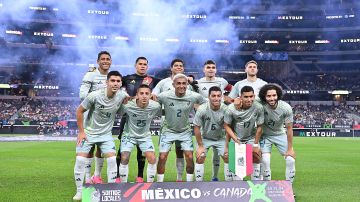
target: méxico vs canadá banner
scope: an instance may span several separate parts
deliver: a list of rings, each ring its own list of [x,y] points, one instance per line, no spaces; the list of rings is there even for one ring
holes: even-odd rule
[[[151,183],[122,183],[118,184],[114,183],[106,184],[86,184],[83,189],[82,202],[97,202],[122,201],[127,202],[166,201],[195,201],[199,202],[220,201],[248,201],[252,202],[259,201],[290,202],[294,201],[292,187],[290,181],[234,181],[230,182],[173,182]]]

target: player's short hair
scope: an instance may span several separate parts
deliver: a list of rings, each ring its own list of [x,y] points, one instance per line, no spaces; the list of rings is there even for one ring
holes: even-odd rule
[[[141,56],[137,58],[135,62],[135,64],[140,60],[146,60],[147,64],[148,62],[148,61],[146,57]]]
[[[187,76],[183,74],[179,73],[180,74],[176,74],[173,78],[173,82],[177,79],[181,78],[185,78],[187,81]]]
[[[275,90],[277,94],[278,100],[281,100],[283,95],[283,91],[281,87],[277,84],[273,83],[268,83],[270,84],[267,84],[260,88],[259,94],[259,98],[260,98],[262,102],[266,103],[266,95],[269,89],[270,90]]]
[[[212,64],[216,65],[216,63],[212,60],[207,60],[206,62],[205,60],[204,66],[208,64]]]
[[[215,91],[214,92],[220,91],[221,92],[223,91],[219,88],[221,87],[216,86],[212,86],[209,90],[209,94],[210,96],[211,92]]]
[[[254,89],[250,86],[245,86],[241,88],[240,94],[241,94],[245,92],[254,92]]]
[[[118,77],[122,78],[122,75],[117,71],[110,71],[107,75],[107,80],[109,80],[111,76],[120,76]]]
[[[146,88],[150,90],[151,93],[151,89],[149,85],[145,84],[141,84],[138,88],[137,91],[139,91],[139,89],[144,88]]]
[[[177,58],[173,60],[172,59],[171,65],[171,69],[176,62],[180,62],[184,65],[182,66],[185,66],[185,64],[183,60]]]
[[[107,51],[102,51],[98,53],[98,57],[97,60],[100,60],[101,55],[105,54],[109,56],[111,59],[111,54]]]
[[[257,67],[258,65],[258,64],[255,60],[251,60],[249,61],[245,64],[245,68],[250,64],[252,63],[256,65]]]

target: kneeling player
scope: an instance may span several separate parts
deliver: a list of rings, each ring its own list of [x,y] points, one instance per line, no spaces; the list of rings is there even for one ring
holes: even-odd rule
[[[263,173],[264,177],[264,180],[271,180],[270,159],[272,145],[275,145],[281,154],[283,155],[286,162],[286,174],[285,172],[286,179],[293,183],[295,175],[295,153],[293,149],[293,114],[291,106],[287,103],[281,100],[282,98],[282,88],[276,84],[267,84],[260,89],[259,96],[264,106],[265,119],[264,122],[264,133],[261,138],[260,142],[261,146],[264,169]],[[285,123],[286,131],[284,125]]]
[[[207,152],[210,147],[217,151],[217,153],[221,155],[224,161],[224,169],[225,181],[232,181],[232,176],[228,168],[228,157],[225,153],[225,132],[223,128],[224,121],[224,117],[227,107],[222,101],[222,92],[220,88],[216,86],[210,88],[208,93],[209,103],[202,104],[198,109],[195,116],[194,123],[194,132],[196,137],[197,143],[196,157],[195,172],[195,177],[196,181],[203,181],[204,171],[204,164],[206,157]]]
[[[238,108],[233,104],[229,105],[225,116],[224,123],[225,121],[224,127],[227,133],[235,142],[239,141],[244,144],[253,144],[253,156],[258,157],[256,158],[253,157],[253,163],[254,171],[251,177],[252,180],[260,180],[260,162],[261,152],[259,146],[259,140],[261,136],[262,132],[262,125],[264,122],[264,113],[262,105],[255,101],[254,103],[255,96],[253,88],[249,86],[244,86],[241,90],[240,99],[241,103]],[[226,145],[226,150],[228,147]]]
[[[121,141],[121,160],[119,168],[119,173],[121,182],[127,182],[129,169],[128,166],[129,161],[131,152],[134,146],[137,145],[139,146],[141,150],[145,155],[149,163],[147,169],[147,182],[153,182],[156,174],[156,161],[154,145],[153,144],[150,129],[150,125],[153,118],[161,115],[161,108],[160,104],[150,99],[151,95],[151,90],[148,85],[142,84],[138,89],[136,95],[137,99],[131,101],[125,105],[122,106],[121,113],[126,115],[126,121],[123,134]]]
[[[77,192],[73,199],[76,200],[81,200],[83,183],[85,171],[85,165],[86,159],[91,148],[95,145],[99,146],[104,155],[107,159],[107,170],[108,182],[115,182],[117,176],[116,157],[116,153],[114,140],[112,136],[112,130],[116,113],[120,108],[123,101],[128,96],[124,91],[119,91],[121,84],[121,74],[115,70],[108,73],[106,82],[107,87],[90,93],[81,104],[76,111],[77,123],[79,129],[79,133],[77,138],[76,159],[74,170],[75,183],[77,188]],[[90,110],[84,122],[83,117],[84,111]]]

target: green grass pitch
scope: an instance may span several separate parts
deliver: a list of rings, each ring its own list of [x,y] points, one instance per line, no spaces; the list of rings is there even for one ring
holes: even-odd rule
[[[72,201],[72,198],[75,193],[75,187],[73,179],[73,171],[75,156],[75,142],[0,142],[0,201]],[[296,137],[294,140],[294,147],[297,154],[296,163],[296,176],[294,184],[294,190],[297,197],[297,201],[359,201],[360,195],[360,139],[346,138],[316,138]],[[271,163],[273,179],[284,179],[285,163],[283,159],[279,154],[276,149],[274,149]],[[174,181],[176,176],[175,161],[175,155],[172,151],[166,166],[165,181]],[[130,170],[129,181],[134,181],[137,171],[135,149],[130,162]],[[211,177],[211,163],[212,155],[210,151],[205,167],[206,174],[205,179],[207,182]],[[223,181],[223,165],[221,165],[219,176]],[[103,178],[106,179],[106,164],[103,169]],[[158,141],[158,137],[154,137],[154,144]]]

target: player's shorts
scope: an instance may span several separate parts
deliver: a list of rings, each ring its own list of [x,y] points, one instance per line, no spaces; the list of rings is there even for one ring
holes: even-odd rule
[[[121,144],[120,151],[122,152],[126,151],[127,152],[131,152],[134,146],[137,145],[138,145],[141,151],[144,152],[155,151],[153,141],[152,143],[152,138],[151,136],[143,138],[136,138],[127,136],[123,136],[121,140]]]
[[[171,149],[172,144],[177,141],[179,142],[182,151],[193,151],[193,145],[192,136],[192,132],[190,131],[185,131],[181,133],[178,133],[164,132],[160,135],[159,148],[159,152],[169,152]]]
[[[94,145],[96,145],[101,149],[102,153],[102,154],[111,153],[116,153],[116,149],[114,140],[106,140],[108,141],[98,142],[93,142],[85,141],[80,145],[76,147],[76,153],[89,153],[91,149]]]
[[[285,155],[288,145],[287,139],[287,135],[280,135],[270,136],[263,134],[261,138],[260,139],[260,145],[262,153],[271,153],[272,149],[272,145],[274,144],[277,148],[279,150],[280,154]]]
[[[203,142],[202,140],[205,150],[205,156],[210,148],[212,147],[214,152],[216,151],[219,155],[224,156],[225,148],[225,138],[223,139],[217,140],[213,140],[203,139]],[[198,149],[198,145],[196,143],[196,145]]]

